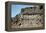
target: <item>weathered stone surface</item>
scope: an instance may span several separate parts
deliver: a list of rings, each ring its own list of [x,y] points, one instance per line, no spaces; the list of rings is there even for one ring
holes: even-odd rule
[[[25,17],[24,15],[24,19],[23,17],[20,21],[18,21],[17,25],[16,23],[12,25],[12,28],[27,28],[38,27],[42,27],[43,25],[41,22],[43,22],[42,19],[43,18],[41,14],[41,16],[39,15],[29,15],[29,17],[28,15]],[[27,16],[28,16],[28,18],[27,17]],[[23,19],[23,20],[22,21],[22,19]],[[40,20],[41,20],[42,21],[40,21]]]
[[[43,9],[40,10],[40,7],[39,6],[35,8],[30,8],[28,9],[28,8],[26,10],[24,9],[24,12],[22,12],[22,14],[20,16],[16,17],[16,19],[15,20],[17,20],[17,21],[14,21],[15,23],[12,22],[12,25],[11,28],[35,28],[35,27],[37,28],[37,27],[43,27],[43,15],[40,14],[39,13],[43,13]],[[38,13],[38,14],[35,14],[35,13]],[[32,13],[34,13],[34,15]],[[32,14],[32,15],[31,14]]]

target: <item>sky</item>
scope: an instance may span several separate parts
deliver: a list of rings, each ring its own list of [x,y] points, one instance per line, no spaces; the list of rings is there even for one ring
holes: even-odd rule
[[[33,7],[33,5],[17,5],[13,4],[12,6],[11,4],[11,17],[15,17],[16,15],[20,13],[22,8],[31,7]]]

